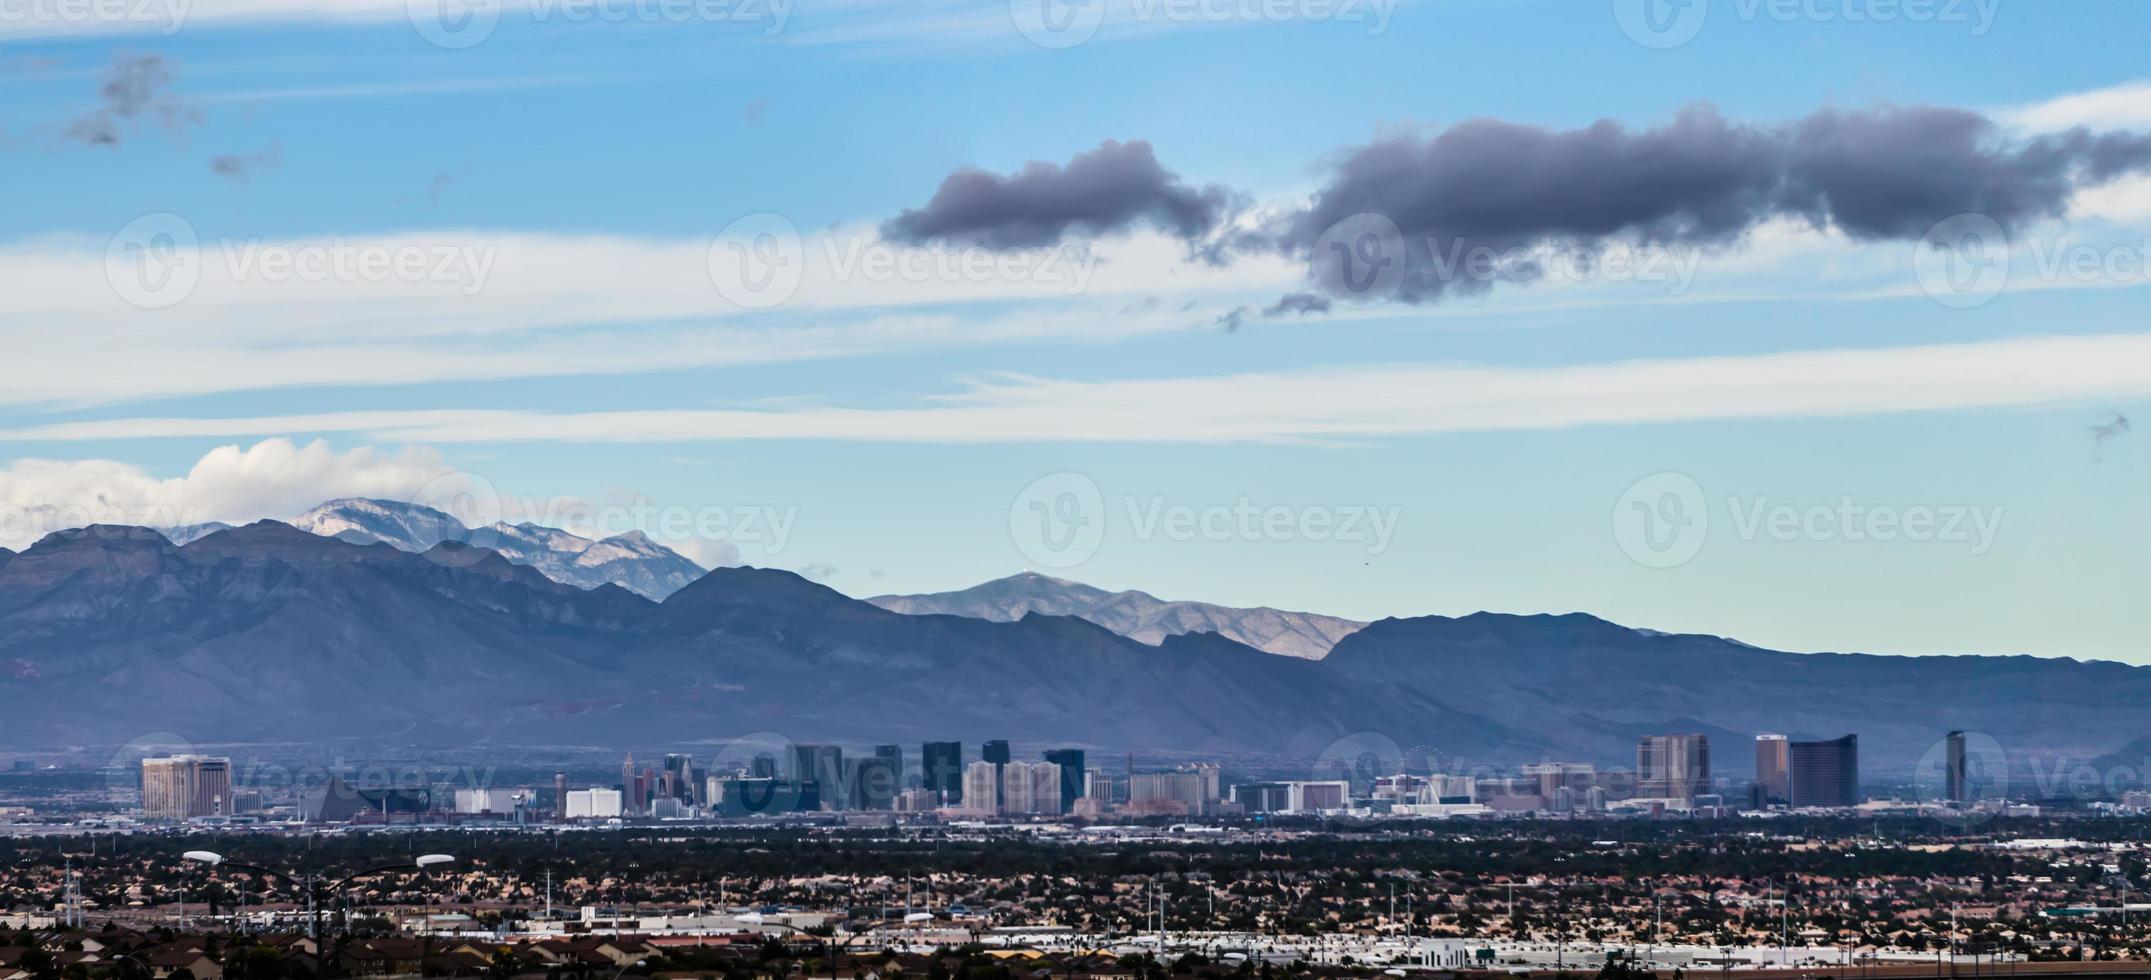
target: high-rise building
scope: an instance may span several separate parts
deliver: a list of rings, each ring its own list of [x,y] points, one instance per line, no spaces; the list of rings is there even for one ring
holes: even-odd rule
[[[1059,766],[1049,762],[1034,763],[1013,761],[1001,766],[1001,812],[1005,814],[1059,814],[1063,812],[1060,793],[1062,774]]]
[[[1129,776],[1128,805],[1131,811],[1138,814],[1171,814],[1202,815],[1213,810],[1218,799],[1218,781],[1216,767],[1199,766],[1166,772],[1133,773]]]
[[[1000,767],[993,763],[982,760],[971,764],[965,770],[963,795],[965,807],[971,810],[998,813]]]
[[[1837,739],[1822,741],[1791,741],[1788,746],[1789,802],[1795,807],[1851,807],[1859,804],[1858,750],[1856,734],[1849,734]]]
[[[623,816],[623,804],[622,793],[617,790],[592,788],[567,793],[564,808],[564,816],[568,819],[603,819]]]
[[[899,745],[876,745],[874,755],[850,761],[846,781],[848,793],[847,805],[849,809],[864,810],[887,810],[892,808],[901,786],[902,774],[902,755]]]
[[[923,787],[937,794],[942,805],[952,805],[962,802],[964,794],[964,779],[961,744],[953,741],[945,742],[927,742],[922,745],[921,765]]]
[[[556,819],[565,819],[566,797],[568,792],[567,785],[567,773],[563,771],[556,771],[553,780],[554,791],[553,802]]]
[[[1711,778],[1708,738],[1702,734],[1675,734],[1669,735],[1645,736],[1639,740],[1637,751],[1638,792],[1643,797],[1690,801],[1709,790]]]
[[[1085,795],[1085,753],[1079,749],[1058,749],[1045,752],[1043,758],[1059,767],[1060,777],[1059,798],[1062,812],[1068,812],[1073,809],[1075,801]]]
[[[1954,729],[1946,735],[1945,788],[1945,800],[1954,803],[1962,803],[1968,799],[1966,791],[1966,740],[1964,731]]]
[[[622,768],[622,778],[620,788],[623,798],[622,804],[624,812],[631,813],[639,812],[642,807],[642,800],[639,793],[639,774],[635,767],[631,751],[625,757]]]
[[[141,789],[144,817],[151,819],[183,820],[195,817],[228,815],[232,812],[231,764],[229,758],[194,755],[176,755],[162,758],[146,758],[142,761]]]
[[[1781,803],[1789,801],[1787,737],[1781,734],[1760,734],[1755,738],[1757,800],[1758,804]]]
[[[841,810],[847,801],[846,774],[841,747],[833,745],[794,745],[790,777],[799,789],[801,809]]]
[[[679,753],[665,755],[663,773],[663,791],[660,795],[692,804],[696,801],[698,791],[694,781],[692,759],[691,755]]]
[[[1101,769],[1088,771],[1085,775],[1085,785],[1083,797],[1097,802],[1101,807],[1110,804],[1114,798],[1114,784],[1112,774]]]

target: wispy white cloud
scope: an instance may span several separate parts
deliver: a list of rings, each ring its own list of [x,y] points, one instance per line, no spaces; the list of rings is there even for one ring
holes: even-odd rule
[[[389,443],[548,442],[713,442],[747,440],[826,440],[912,443],[1349,441],[1428,434],[1741,419],[1836,417],[1906,412],[2107,403],[2151,396],[2151,333],[2032,338],[1945,345],[1785,352],[1744,356],[1642,360],[1584,366],[1519,368],[1454,364],[1414,364],[1140,380],[1076,381],[1010,376],[899,408],[805,406],[763,410],[679,410],[560,413],[533,411],[366,412],[239,419],[137,418],[0,430],[1,440],[81,440],[354,432]]]
[[[85,405],[309,385],[372,386],[603,375],[779,363],[1022,343],[1092,343],[1174,332],[1213,331],[1219,314],[1305,287],[1305,269],[1273,254],[1219,265],[1189,258],[1182,243],[1148,232],[1101,241],[1089,252],[1032,253],[1031,264],[997,269],[988,253],[887,248],[860,225],[807,235],[785,261],[797,265],[798,286],[767,310],[742,306],[712,276],[759,247],[749,233],[710,239],[430,230],[346,239],[220,240],[179,225],[179,242],[161,239],[165,218],[111,239],[51,239],[0,246],[0,340],[12,353],[0,370],[0,405]],[[1913,243],[1858,244],[1798,222],[1776,220],[1733,248],[1661,254],[1628,276],[1554,277],[1428,308],[1398,304],[1262,325],[1264,329],[1339,330],[1363,321],[1515,320],[1538,313],[1669,303],[1858,300],[1926,302],[1915,274]],[[2141,235],[2111,226],[2085,236],[2053,223],[2017,240],[2010,291],[2083,286],[2127,287],[2151,283],[2151,268],[2099,265],[2088,279],[2054,258],[2076,251],[2143,253]],[[2151,219],[2145,197],[2118,190],[2078,201],[2078,217],[2114,222]],[[378,258],[383,266],[411,258],[410,275],[335,274],[334,262],[358,269]]]
[[[2132,81],[2116,86],[2064,95],[2040,102],[2004,107],[1995,111],[1995,117],[2007,125],[2034,132],[2053,132],[2082,127],[2098,130],[2151,130],[2151,81]]]

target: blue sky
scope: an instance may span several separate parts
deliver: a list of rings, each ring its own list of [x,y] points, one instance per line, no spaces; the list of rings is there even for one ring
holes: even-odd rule
[[[1938,5],[1879,24],[1877,0],[1713,4],[1691,40],[1655,49],[1623,33],[1616,3],[1499,2],[1211,5],[1194,17],[1118,0],[1083,44],[1045,48],[1015,27],[1025,0],[763,4],[723,23],[620,3],[618,22],[592,22],[557,4],[476,6],[499,24],[467,48],[431,43],[429,3],[191,0],[175,26],[34,16],[27,0],[0,0],[0,178],[10,190],[0,232],[0,328],[10,340],[0,406],[0,546],[24,547],[51,506],[83,501],[177,520],[286,516],[328,495],[423,495],[449,474],[499,492],[503,518],[604,514],[610,532],[686,515],[784,514],[787,534],[663,535],[699,559],[801,569],[850,594],[951,589],[1030,567],[1112,588],[1358,616],[1586,610],[1634,626],[1718,633],[1785,649],[2061,655],[2151,662],[2141,640],[2147,450],[2118,420],[2151,417],[2143,312],[2151,186],[2139,175],[2076,189],[2066,211],[2018,226],[2006,287],[1952,306],[1922,288],[1919,247],[1781,219],[1666,262],[1693,260],[1692,279],[1501,284],[1480,294],[1219,324],[1307,286],[1303,259],[1270,254],[1208,264],[1144,221],[1021,256],[1066,264],[977,277],[933,271],[887,283],[809,260],[806,283],[765,308],[726,293],[709,269],[746,230],[796,229],[803,254],[908,253],[876,232],[965,167],[1000,175],[1140,139],[1186,184],[1233,188],[1252,224],[1307,202],[1354,147],[1483,117],[1563,131],[1606,119],[1644,130],[1696,102],[1755,126],[1888,104],[1960,107],[1992,117],[2003,139],[2151,128],[2136,11],[2119,3]],[[341,247],[422,260],[414,274],[279,277],[263,256],[324,256]],[[144,296],[129,247],[178,241],[199,282]],[[1668,552],[1637,546],[1635,519],[1702,505],[1705,533]],[[1094,542],[1042,552],[1035,520],[1058,513],[1103,531]],[[100,89],[121,76],[143,84],[119,103]],[[2081,253],[2097,267],[2073,274],[2050,260]],[[1212,528],[1173,533],[1173,512]],[[111,139],[83,138],[101,112]]]

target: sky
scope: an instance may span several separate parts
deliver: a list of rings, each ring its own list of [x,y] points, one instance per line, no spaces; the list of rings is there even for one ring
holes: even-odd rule
[[[1361,617],[1586,611],[1635,627],[1720,634],[1779,649],[2151,660],[2143,641],[2151,451],[2129,421],[2151,418],[2151,95],[2133,6],[1964,0],[1443,0],[0,0],[0,547],[83,522],[173,524],[289,517],[328,497],[380,496],[603,534],[642,529],[701,562],[789,568],[855,596],[954,589],[1026,569],[1161,596]]]

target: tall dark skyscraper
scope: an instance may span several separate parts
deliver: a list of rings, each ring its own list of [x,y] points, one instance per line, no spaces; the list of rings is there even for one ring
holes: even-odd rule
[[[1966,782],[1966,740],[1964,731],[1958,730],[1947,733],[1946,740],[1945,781],[1945,799],[1950,802],[1959,803],[1967,801]]]
[[[856,760],[849,775],[850,808],[864,810],[887,810],[893,808],[896,795],[901,787],[903,768],[901,747],[893,744],[876,745],[872,756]]]
[[[1065,814],[1073,809],[1075,800],[1082,796],[1085,783],[1085,755],[1081,749],[1048,750],[1043,755],[1044,760],[1060,766],[1060,811]]]
[[[1794,807],[1850,807],[1859,804],[1858,749],[1856,734],[1849,734],[1837,739],[1822,741],[1791,741],[1788,746],[1790,802]]]
[[[921,769],[924,788],[939,794],[940,802],[947,806],[963,802],[962,772],[962,751],[960,742],[945,742],[927,742],[922,745]]]
[[[846,774],[841,747],[833,745],[794,745],[790,777],[798,789],[802,809],[842,809],[848,800],[846,789]]]
[[[981,760],[1000,766],[1005,766],[1011,759],[1009,745],[1006,740],[991,740],[983,743],[981,747]]]

